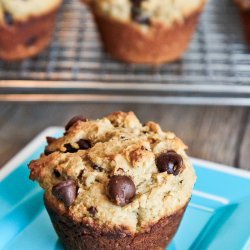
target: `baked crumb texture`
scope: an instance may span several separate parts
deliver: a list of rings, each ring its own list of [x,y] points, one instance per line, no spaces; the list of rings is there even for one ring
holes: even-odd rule
[[[151,122],[142,125],[133,112],[117,112],[98,120],[89,120],[81,117],[68,124],[64,137],[58,138],[47,138],[48,144],[40,159],[32,161],[29,165],[31,172],[29,177],[33,180],[37,180],[45,191],[45,199],[56,208],[58,214],[65,214],[74,221],[92,224],[112,230],[119,227],[132,234],[145,231],[162,218],[173,214],[184,207],[189,201],[196,178],[194,170],[185,152],[186,146],[173,132],[164,132],[157,123]],[[125,188],[125,198],[120,195],[119,184],[117,192],[113,177],[117,176],[123,181],[121,185]],[[68,187],[69,193],[66,200],[64,186]],[[175,164],[164,165],[164,159]],[[177,159],[174,154],[178,155]]]
[[[185,20],[185,18],[192,14],[200,11],[206,2],[206,0],[188,0],[190,1],[182,0],[82,0],[91,6],[95,10],[105,15],[121,21],[131,21],[136,22],[143,25],[147,25],[153,22],[162,22],[168,26],[170,26],[174,23],[183,23]]]
[[[0,0],[0,59],[11,61],[15,61],[20,60],[37,55],[50,44],[54,30],[55,18],[57,11],[62,3],[62,0]]]
[[[0,24],[5,25],[12,19],[13,21],[20,22],[26,21],[30,18],[33,18],[38,16],[45,15],[55,10],[61,5],[62,1],[63,0],[8,0],[0,0]]]

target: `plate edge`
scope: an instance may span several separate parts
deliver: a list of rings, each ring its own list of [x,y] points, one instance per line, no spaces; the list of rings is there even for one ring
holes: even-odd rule
[[[37,135],[22,149],[13,157],[5,164],[1,167],[0,172],[0,182],[5,178],[19,166],[28,156],[36,151],[39,146],[41,146],[41,141],[45,139],[46,136],[52,136],[62,127],[49,127],[43,130]]]

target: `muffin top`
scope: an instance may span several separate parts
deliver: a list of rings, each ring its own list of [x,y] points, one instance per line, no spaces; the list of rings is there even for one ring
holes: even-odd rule
[[[25,21],[29,19],[30,17],[34,17],[44,15],[49,13],[54,10],[55,10],[61,5],[62,1],[63,0],[9,0],[0,0],[0,23],[5,23],[9,24],[15,21]]]
[[[182,0],[83,0],[91,5],[93,9],[98,11],[113,18],[118,19],[122,21],[132,21],[144,25],[148,25],[151,23],[159,21],[163,22],[168,25],[170,25],[175,22],[183,22],[185,18],[193,13],[201,11],[206,0],[188,0],[190,1]]]
[[[117,112],[98,120],[89,120],[81,116],[72,118],[66,126],[66,131],[63,137],[56,139],[51,137],[47,138],[48,144],[40,159],[32,161],[29,165],[31,172],[29,177],[33,180],[37,180],[45,191],[45,198],[58,212],[66,215],[76,221],[90,224],[113,231],[121,229],[132,234],[146,230],[160,219],[173,214],[188,203],[196,178],[194,170],[185,152],[186,147],[184,143],[171,132],[163,132],[158,124],[150,121],[143,126],[133,112]]]

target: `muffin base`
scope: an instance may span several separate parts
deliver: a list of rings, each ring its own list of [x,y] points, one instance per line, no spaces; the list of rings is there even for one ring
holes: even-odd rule
[[[250,9],[240,9],[240,13],[243,26],[245,37],[245,39],[249,47],[250,47]]]
[[[94,11],[94,15],[105,49],[115,58],[129,63],[150,64],[161,64],[167,62],[173,61],[181,57],[183,53],[187,50],[189,43],[196,28],[200,14],[202,10],[200,10],[186,18],[183,23],[176,23],[169,27],[160,22],[156,22],[151,25],[149,32],[142,30],[137,24],[133,23],[122,22],[108,17]]]
[[[0,26],[0,59],[11,61],[16,61],[37,55],[49,45],[51,41],[54,29],[55,22],[56,10],[46,15],[39,17],[34,17],[24,22],[17,22],[12,25]]]
[[[118,249],[123,250],[127,249],[138,250],[148,249],[149,250],[163,250],[170,243],[178,228],[184,213],[187,205],[180,209],[175,213],[162,219],[152,226],[145,232],[134,235],[131,235],[120,229],[110,232],[100,230],[89,225],[73,221],[65,215],[58,213],[51,203],[45,197],[44,199],[45,205],[55,230],[66,249],[91,250],[113,250]]]

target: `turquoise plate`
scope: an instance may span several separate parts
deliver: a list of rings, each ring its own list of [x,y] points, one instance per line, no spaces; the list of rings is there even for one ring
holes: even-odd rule
[[[192,198],[177,234],[168,249],[173,250],[199,249],[229,250],[250,249],[250,174],[249,172],[204,161],[203,160],[193,159],[193,163],[195,167],[198,178]],[[53,127],[47,129],[40,134],[8,163],[0,172],[0,249],[9,250],[15,249],[22,250],[38,250],[63,249],[53,229],[48,216],[44,208],[42,196],[43,192],[37,183],[33,182],[28,179],[29,173],[27,165],[32,159],[38,158],[45,145],[45,136],[59,136],[62,132],[62,128]]]

